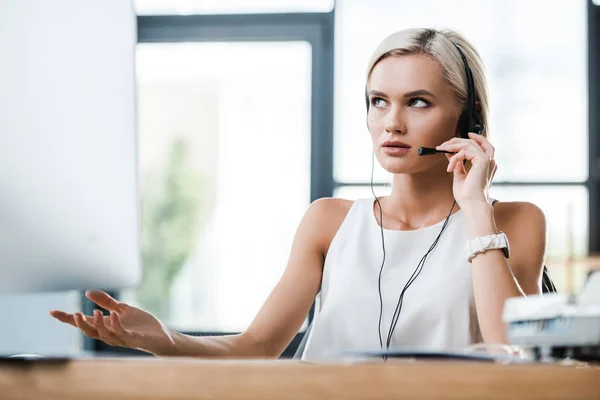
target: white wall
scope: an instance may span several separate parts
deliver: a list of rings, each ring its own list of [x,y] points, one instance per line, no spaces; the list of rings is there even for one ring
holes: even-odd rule
[[[61,99],[62,92],[51,89],[56,86],[51,71],[64,65],[65,70],[77,65],[88,70],[81,76],[94,76],[93,81],[80,82],[84,85],[102,87],[104,81],[112,78],[102,71],[114,69],[116,59],[115,54],[122,54],[123,45],[129,46],[135,31],[135,17],[129,0],[0,0],[0,61],[0,83],[15,79],[27,82],[27,78],[36,75],[33,81],[42,83],[36,92],[50,104],[74,104],[73,99]],[[72,312],[79,309],[81,300],[78,292],[18,295],[0,295],[0,354],[29,353],[41,354],[74,353],[81,349],[82,337],[76,329],[60,323],[49,316],[48,309],[60,309]],[[35,118],[35,110],[14,110],[27,102],[10,102],[10,95],[19,100],[25,92],[25,88],[3,96],[0,102],[0,118],[7,113],[29,114],[29,118]],[[10,63],[11,55],[21,54],[18,58],[22,61],[24,52],[27,61],[17,65]],[[0,132],[0,143],[10,140],[11,132]],[[115,99],[109,98],[101,99],[93,98],[96,104],[109,103]],[[75,116],[79,112],[76,106],[69,111]],[[0,268],[8,268],[3,263],[0,253]],[[134,46],[131,42],[131,57],[134,57]],[[25,78],[14,74],[26,74]],[[102,112],[101,105],[97,111]],[[52,68],[44,68],[50,64]],[[43,82],[48,82],[47,88]]]

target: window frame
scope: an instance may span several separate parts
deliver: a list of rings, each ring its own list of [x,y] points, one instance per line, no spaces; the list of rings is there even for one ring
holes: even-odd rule
[[[588,5],[587,9],[588,73],[588,97],[589,165],[589,175],[587,183],[589,202],[589,226],[588,230],[589,240],[588,249],[590,254],[600,254],[600,117],[599,113],[600,109],[600,5],[594,4],[593,0],[587,0]]]
[[[333,116],[334,28],[335,5],[330,12],[300,13],[256,14],[192,15],[137,15],[137,43],[242,42],[305,41],[311,43],[311,97],[310,152],[310,202],[333,194]],[[83,350],[119,354],[149,355],[140,351],[110,346],[101,341],[84,337]],[[299,332],[282,355],[282,359],[292,357],[303,336],[304,332]],[[220,332],[195,331],[182,333],[198,336],[214,336],[235,334],[240,332]],[[82,311],[89,316],[97,307],[83,296]],[[308,317],[310,323],[314,314],[314,302]],[[118,293],[110,292],[113,297],[118,298]]]
[[[263,41],[308,40],[312,47],[311,157],[311,201],[324,197],[332,196],[336,188],[344,186],[368,186],[370,182],[349,182],[335,181],[333,171],[334,145],[333,123],[334,117],[334,25],[335,7],[328,13],[222,15],[166,16],[138,16],[138,43],[230,41]],[[600,16],[600,6],[594,4],[592,0],[587,0],[588,98],[589,173],[587,181],[509,181],[493,182],[497,186],[582,186],[588,189],[588,250],[590,254],[600,254],[600,113]],[[84,349],[94,351],[144,355],[148,354],[135,350],[111,347],[102,342],[85,337]],[[282,356],[286,358],[293,355],[303,336],[302,332],[295,337]],[[183,332],[197,336],[233,334],[237,332]],[[93,311],[94,305],[84,297],[82,308],[87,315]],[[312,321],[315,308],[311,308],[308,321]],[[374,186],[381,186],[383,182],[374,182]]]

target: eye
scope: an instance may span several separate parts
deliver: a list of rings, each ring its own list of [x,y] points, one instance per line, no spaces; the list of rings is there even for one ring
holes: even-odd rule
[[[386,105],[386,101],[382,98],[380,97],[372,97],[371,100],[371,105],[375,107],[382,107]]]
[[[417,108],[426,108],[430,106],[431,104],[430,102],[424,99],[420,98],[417,97],[410,100],[409,101],[409,106]]]

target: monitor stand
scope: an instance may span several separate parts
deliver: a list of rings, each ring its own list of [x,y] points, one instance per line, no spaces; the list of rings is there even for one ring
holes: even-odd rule
[[[14,355],[0,355],[0,363],[15,363],[19,364],[38,363],[63,363],[69,361],[73,359],[73,357],[65,356],[64,355],[58,356],[44,356],[33,354],[16,354]]]

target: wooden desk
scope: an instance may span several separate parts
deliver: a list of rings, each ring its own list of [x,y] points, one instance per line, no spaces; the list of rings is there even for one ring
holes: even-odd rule
[[[28,364],[0,363],[0,399],[88,400],[99,399],[232,399],[399,399],[403,398],[434,399],[600,399],[600,366],[575,367],[546,365],[505,365],[470,362],[424,362],[394,361],[352,365],[310,364],[294,361],[210,361],[206,360],[138,358],[120,359],[105,359],[75,360],[59,364]]]

